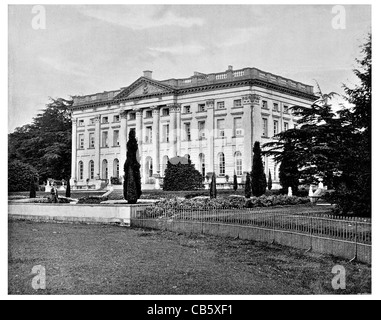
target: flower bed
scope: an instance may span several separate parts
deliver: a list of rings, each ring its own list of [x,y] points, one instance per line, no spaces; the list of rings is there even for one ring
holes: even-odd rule
[[[179,210],[193,210],[195,211],[200,210],[237,209],[247,208],[264,207],[281,206],[300,205],[310,203],[309,198],[296,197],[296,196],[289,197],[285,195],[279,195],[275,196],[268,196],[254,197],[250,199],[247,199],[241,196],[231,196],[228,198],[222,198],[212,199],[204,197],[200,197],[192,199],[181,199],[177,198],[171,199],[166,199],[158,202],[153,206],[146,208],[145,213],[145,217],[151,217],[151,218],[163,216],[165,214],[169,216]]]

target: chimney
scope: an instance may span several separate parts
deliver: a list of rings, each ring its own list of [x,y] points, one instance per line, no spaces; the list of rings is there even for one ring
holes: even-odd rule
[[[152,73],[154,72],[147,70],[145,71],[143,71],[143,76],[147,78],[152,79]]]

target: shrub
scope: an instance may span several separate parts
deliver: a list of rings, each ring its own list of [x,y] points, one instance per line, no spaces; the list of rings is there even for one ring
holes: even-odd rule
[[[169,162],[165,171],[165,175],[163,183],[163,191],[190,191],[204,188],[203,187],[203,178],[201,173],[195,169],[195,166],[189,160],[189,163],[185,164],[180,163],[176,164]]]
[[[21,162],[17,160],[13,160],[15,161],[10,162],[8,168],[8,192],[23,191],[30,191],[31,181],[32,176],[36,181],[38,178],[38,173],[36,169],[28,164]]]
[[[104,201],[106,201],[109,199],[106,197],[99,197],[92,196],[88,197],[83,197],[78,200],[78,204],[99,204]]]
[[[117,177],[110,177],[110,181],[112,185],[120,185],[122,184],[119,178]]]

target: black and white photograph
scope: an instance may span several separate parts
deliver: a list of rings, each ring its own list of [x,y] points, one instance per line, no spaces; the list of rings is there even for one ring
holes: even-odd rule
[[[6,296],[10,299],[23,298],[122,296],[127,299],[170,298],[215,299],[213,305],[198,303],[176,307],[165,302],[148,304],[141,312],[141,316],[185,318],[209,315],[232,316],[237,311],[233,304],[217,302],[230,297],[252,299],[263,296],[342,297],[371,297],[375,293],[372,272],[373,254],[377,249],[372,240],[372,181],[372,4],[257,4],[253,3],[91,4],[80,5],[7,3],[8,28],[6,41],[8,116],[6,137],[8,197],[5,205],[7,266]]]

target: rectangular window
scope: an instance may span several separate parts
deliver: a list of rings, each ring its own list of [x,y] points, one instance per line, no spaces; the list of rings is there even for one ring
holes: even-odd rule
[[[102,119],[102,123],[108,123],[108,117],[103,117]]]
[[[262,103],[262,108],[264,109],[268,109],[268,102],[265,100],[263,100]]]
[[[242,122],[242,118],[234,118],[234,130],[235,136],[241,136],[243,135]]]
[[[79,120],[78,125],[79,126],[84,126],[84,120]]]
[[[275,119],[273,123],[274,125],[274,137],[277,133],[278,135],[279,130],[278,126],[279,124],[280,123],[276,120]]]
[[[150,110],[146,111],[146,118],[152,118],[152,112],[153,111]]]
[[[267,137],[268,135],[268,119],[264,118],[262,119],[263,121],[263,131],[262,135],[263,137]]]
[[[107,148],[108,146],[108,133],[109,132],[106,131],[102,132],[102,146],[103,148]]]
[[[225,105],[224,101],[220,101],[222,102],[217,102],[217,109],[225,109]]]
[[[273,111],[278,112],[279,112],[279,104],[278,103],[274,103],[273,106]]]
[[[169,108],[164,108],[162,114],[163,117],[168,116],[169,116]]]
[[[145,138],[146,143],[151,144],[152,142],[152,128],[153,127],[149,126],[147,127],[146,128],[146,140]]]
[[[217,133],[219,138],[221,138],[225,137],[225,120],[223,119],[218,119],[217,122]]]
[[[184,113],[188,114],[191,113],[191,108],[188,104],[188,106],[184,106]]]
[[[184,124],[185,134],[185,140],[187,141],[191,141],[191,127],[190,123],[186,123]]]
[[[130,113],[129,116],[129,120],[136,120],[136,113]]]
[[[95,148],[95,135],[92,131],[90,134],[89,132],[89,148]]]
[[[199,136],[199,140],[204,140],[206,138],[205,131],[205,121],[200,121],[198,124]]]
[[[241,107],[242,103],[241,99],[237,100],[234,100],[233,104],[235,108]]]
[[[95,118],[91,118],[90,120],[90,124],[93,125],[95,124]]]
[[[199,104],[198,107],[198,111],[200,112],[204,112],[206,109],[205,104]]]
[[[119,122],[120,120],[120,116],[119,115],[115,115],[113,121],[114,122]]]
[[[284,122],[284,131],[287,131],[289,128],[289,124],[286,122]]]
[[[169,125],[167,124],[165,125],[163,125],[163,141],[164,143],[168,143],[169,141]]]
[[[113,139],[113,146],[119,146],[119,130],[114,130]]]
[[[84,134],[79,134],[79,149],[84,149]]]

